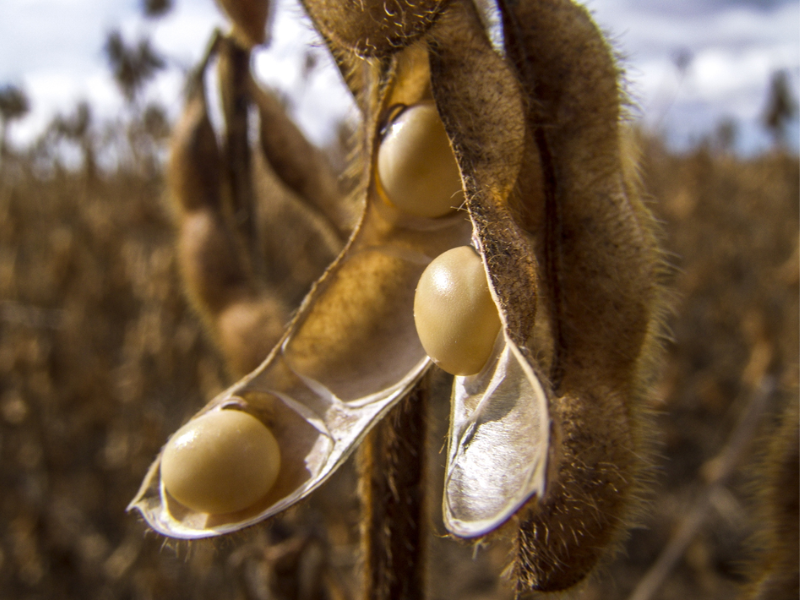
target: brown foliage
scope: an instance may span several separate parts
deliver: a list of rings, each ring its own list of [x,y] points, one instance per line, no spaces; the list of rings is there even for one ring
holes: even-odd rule
[[[168,434],[225,384],[223,365],[185,301],[178,283],[172,228],[159,202],[160,184],[121,171],[87,187],[82,174],[65,172],[50,179],[39,179],[28,169],[6,163],[0,188],[0,470],[4,492],[0,512],[0,589],[10,598],[154,597],[235,599],[258,598],[254,584],[277,563],[283,573],[297,551],[283,545],[296,525],[277,523],[220,547],[196,543],[190,552],[172,549],[123,512],[145,468]],[[623,555],[583,590],[583,598],[623,599],[667,542],[690,497],[702,489],[699,467],[718,453],[746,394],[766,370],[780,382],[775,404],[797,398],[798,332],[797,202],[799,177],[796,157],[776,153],[750,161],[716,156],[702,149],[686,156],[673,156],[655,142],[644,145],[643,175],[665,229],[666,242],[678,270],[674,284],[681,298],[670,321],[674,341],[667,347],[666,376],[659,389],[659,425],[665,432],[651,514],[627,543]],[[739,566],[748,553],[743,542],[758,525],[740,475],[729,488],[734,502],[719,505],[659,594],[663,600],[694,597],[729,600],[742,578]],[[344,470],[292,517],[313,534],[308,543],[338,562],[343,578],[350,578],[357,521],[352,471]],[[430,598],[508,599],[511,593],[499,580],[502,551],[480,551],[475,562],[472,550],[437,536],[432,542]],[[441,444],[447,417],[447,384],[434,387],[431,456],[434,484],[441,486]],[[323,526],[333,546],[320,545],[312,532]],[[439,532],[441,516],[433,515],[431,528]]]

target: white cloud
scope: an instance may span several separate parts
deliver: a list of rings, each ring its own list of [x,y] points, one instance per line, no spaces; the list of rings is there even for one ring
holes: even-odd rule
[[[156,23],[153,39],[154,45],[184,68],[191,68],[200,58],[210,37],[211,33],[215,27],[226,27],[224,18],[212,0],[184,0],[177,2],[172,12]]]
[[[788,69],[795,94],[800,96],[800,4],[795,0],[588,0],[588,5],[605,31],[610,32],[626,58],[632,92],[650,126],[670,130],[672,137],[686,141],[712,131],[721,117],[732,116],[742,120],[744,129],[756,130],[771,73],[777,69]],[[124,104],[109,75],[102,51],[106,33],[118,27],[129,41],[148,31],[155,47],[170,57],[170,70],[157,78],[147,97],[159,99],[173,116],[178,115],[182,73],[200,58],[213,28],[226,23],[212,0],[177,0],[174,12],[151,24],[139,15],[140,0],[113,2],[93,0],[0,0],[0,83],[21,83],[31,96],[33,113],[13,128],[13,140],[21,144],[34,138],[56,112],[69,112],[80,98],[93,102],[97,116],[115,116]],[[353,104],[321,42],[305,20],[296,0],[278,0],[272,46],[256,55],[254,63],[258,78],[297,99],[292,109],[297,120],[315,142],[321,143],[332,134],[335,120],[353,111]],[[303,53],[312,45],[321,65],[311,71],[308,81],[302,80]],[[677,52],[688,50],[693,59],[682,81],[673,61]]]
[[[651,127],[668,132],[675,145],[684,146],[713,131],[721,119],[732,117],[740,120],[741,129],[751,132],[741,143],[763,145],[756,135],[771,76],[777,70],[787,70],[796,96],[800,93],[800,5],[796,2],[761,0],[708,0],[704,2],[688,0],[595,0],[589,4],[601,26],[615,34],[614,38],[625,56],[633,96],[641,108],[645,122]],[[680,73],[674,59],[680,53],[686,53],[692,59],[685,73]]]

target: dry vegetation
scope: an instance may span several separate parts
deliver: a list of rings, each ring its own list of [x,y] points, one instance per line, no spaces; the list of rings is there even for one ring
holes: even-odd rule
[[[325,597],[297,582],[319,580],[325,572],[345,594],[353,591],[358,512],[353,474],[349,465],[316,495],[280,522],[260,526],[230,541],[177,544],[150,534],[137,518],[124,512],[161,443],[228,381],[221,361],[183,297],[178,278],[171,226],[159,171],[120,166],[114,173],[42,167],[42,157],[7,155],[0,164],[0,479],[0,598],[31,599],[85,598],[305,599]],[[748,444],[739,469],[709,496],[706,487],[718,456],[755,396],[764,400],[756,442],[773,427],[782,406],[797,399],[798,380],[798,157],[781,152],[746,161],[704,148],[678,157],[653,140],[644,143],[643,177],[664,226],[665,245],[673,253],[675,306],[658,399],[661,450],[651,508],[619,557],[580,597],[588,599],[626,598],[697,503],[709,500],[706,519],[655,598],[730,600],[743,580],[742,565],[749,552],[745,543],[755,528],[751,474],[758,448]],[[498,599],[512,596],[498,577],[504,558],[499,550],[478,552],[435,535],[430,577],[434,598]],[[447,394],[444,390],[432,412],[433,504],[438,503],[443,456],[438,453],[446,430]],[[437,506],[432,508],[431,531],[443,533]]]

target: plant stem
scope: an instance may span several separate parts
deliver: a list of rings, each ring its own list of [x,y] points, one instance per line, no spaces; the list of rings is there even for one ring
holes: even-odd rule
[[[425,464],[426,412],[429,394],[429,381],[426,375],[411,391],[373,430],[362,445],[359,457],[360,483],[359,487],[363,513],[361,541],[364,564],[363,599],[368,600],[419,600],[425,597],[425,489],[426,475]]]
[[[742,414],[725,447],[715,458],[705,464],[703,470],[707,485],[692,507],[687,511],[676,532],[667,545],[631,594],[627,600],[649,600],[654,598],[673,569],[685,552],[711,512],[714,499],[728,482],[749,447],[776,386],[775,378],[765,375],[753,392],[747,406]]]
[[[228,186],[230,215],[233,221],[232,225],[239,237],[248,264],[256,277],[264,273],[257,235],[254,192],[253,188],[251,151],[249,139],[249,110],[251,102],[248,91],[248,83],[250,75],[250,51],[241,47],[230,37],[225,37],[220,45],[220,60],[225,60],[228,68],[220,70],[220,88],[223,112],[226,124],[224,140],[224,164]]]

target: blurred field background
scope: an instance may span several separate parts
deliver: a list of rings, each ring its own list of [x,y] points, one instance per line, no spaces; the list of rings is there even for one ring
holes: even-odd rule
[[[148,76],[125,71],[124,46],[115,62],[109,45],[111,72],[130,102],[125,119],[98,123],[87,104],[66,108],[34,145],[23,149],[0,144],[0,599],[307,599],[326,597],[303,581],[327,581],[335,599],[356,597],[358,506],[351,463],[309,500],[284,518],[227,540],[189,544],[163,540],[125,510],[149,465],[168,436],[230,381],[219,355],[184,298],[178,278],[169,205],[165,197],[163,167],[170,124],[161,108],[137,101]],[[626,599],[681,527],[693,515],[700,523],[654,598],[730,600],[744,581],[745,561],[754,557],[748,539],[758,527],[755,492],[760,457],[785,405],[798,402],[798,207],[800,172],[797,155],[786,149],[782,118],[766,111],[765,126],[776,139],[771,151],[745,160],[731,151],[735,127],[722,122],[717,133],[678,155],[656,137],[640,133],[642,177],[663,230],[663,241],[673,268],[670,285],[674,296],[662,371],[656,393],[656,427],[660,440],[654,489],[648,511],[616,560],[581,591],[580,599]],[[431,421],[431,598],[501,600],[513,595],[500,576],[506,557],[502,548],[476,550],[445,538],[438,511],[443,457],[438,452],[446,431],[448,382],[443,375]],[[21,90],[0,87],[3,141],[15,120],[24,119],[27,100]],[[742,455],[731,475],[712,487],[723,454],[732,448]],[[791,114],[794,101],[774,85],[764,96]],[[340,145],[328,151],[341,162]]]

